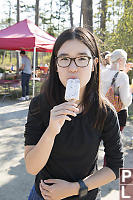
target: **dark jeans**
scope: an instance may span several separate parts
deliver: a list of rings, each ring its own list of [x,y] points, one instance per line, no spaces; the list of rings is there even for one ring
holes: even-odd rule
[[[27,74],[22,72],[21,76],[21,80],[22,92],[22,97],[24,97],[28,95],[29,95],[29,82],[31,75],[32,74]]]
[[[42,200],[44,199],[40,197],[37,193],[35,189],[35,185],[33,185],[33,187],[28,198],[28,200]]]

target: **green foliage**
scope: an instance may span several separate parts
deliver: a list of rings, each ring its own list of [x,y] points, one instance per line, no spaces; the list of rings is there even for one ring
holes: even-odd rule
[[[0,50],[0,57],[4,55],[4,51],[6,50]]]
[[[6,71],[4,69],[0,67],[0,73],[4,73]]]
[[[128,119],[129,120],[133,122],[133,102],[129,107],[128,112],[128,116],[129,114]]]
[[[49,66],[51,55],[51,53],[46,53],[46,54],[43,58],[43,65],[45,63],[46,65],[46,62]]]
[[[51,0],[49,5],[48,6],[45,2],[45,7],[42,12],[41,10],[40,13],[40,17],[42,21],[42,24],[44,24],[46,30],[54,36],[61,31],[64,27],[64,23],[66,22],[69,15],[68,8],[69,10],[69,3],[68,5],[69,0],[57,0],[53,1]],[[66,14],[67,12],[68,14],[68,15]]]
[[[54,36],[54,30],[52,26],[50,27],[48,27],[47,31],[50,35]]]
[[[15,20],[12,18],[8,18],[6,19],[2,19],[0,22],[0,28],[3,29],[8,27],[10,23],[10,25],[11,25],[15,23]]]
[[[99,42],[100,49],[101,51],[105,51],[107,50],[112,51],[119,48],[122,49],[123,49],[127,52],[128,56],[128,62],[133,62],[133,1],[131,0],[121,0],[123,1],[117,0],[108,0],[108,6],[107,4],[108,9],[108,13],[106,19],[106,29],[104,30],[100,30],[100,28],[96,28],[95,32],[99,39],[98,44]],[[128,73],[130,80],[130,84],[133,77],[133,70],[129,72]],[[116,20],[119,22],[117,24],[113,21]],[[112,6],[112,10],[111,8],[110,6]]]
[[[51,35],[55,37],[56,37],[55,31],[55,27],[53,26],[51,26],[47,28],[47,32]]]

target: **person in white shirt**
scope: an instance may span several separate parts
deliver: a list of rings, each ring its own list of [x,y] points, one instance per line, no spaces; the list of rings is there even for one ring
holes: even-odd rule
[[[117,95],[118,93],[123,104],[122,109],[117,113],[118,115],[119,122],[120,126],[120,130],[122,133],[122,131],[126,125],[126,123],[128,112],[128,107],[132,102],[132,95],[133,89],[130,88],[129,82],[129,78],[127,74],[127,73],[129,70],[129,66],[130,65],[126,64],[127,57],[127,53],[123,50],[121,49],[117,49],[113,51],[110,58],[111,64],[110,68],[106,68],[105,70],[101,70],[100,77],[101,75],[101,82],[100,86],[102,94],[105,96],[107,92],[111,85],[112,80],[117,72],[119,72],[116,78],[115,83],[115,92]],[[103,166],[106,166],[106,158],[104,155],[104,162]],[[131,68],[131,65],[130,66]]]
[[[110,57],[111,53],[108,51],[106,51],[100,54],[100,69],[103,70],[107,68],[110,68]]]
[[[115,84],[115,92],[120,95],[120,98],[123,104],[121,111],[119,112],[118,113],[120,128],[121,132],[126,124],[127,115],[128,107],[132,102],[132,95],[133,89],[130,88],[129,82],[129,78],[126,72],[126,67],[128,64],[126,66],[127,55],[127,54],[124,50],[120,49],[116,49],[116,50],[112,52],[110,59],[111,59],[111,64],[110,69],[101,70],[101,89],[104,96],[105,96],[107,92],[111,85],[112,80],[115,74],[119,71],[119,73],[116,79]]]

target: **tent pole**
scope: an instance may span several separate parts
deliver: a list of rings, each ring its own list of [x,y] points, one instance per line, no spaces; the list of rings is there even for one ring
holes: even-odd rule
[[[33,98],[35,95],[35,73],[36,65],[35,67],[36,63],[36,59],[35,61],[36,57],[36,47],[34,47],[33,58]]]

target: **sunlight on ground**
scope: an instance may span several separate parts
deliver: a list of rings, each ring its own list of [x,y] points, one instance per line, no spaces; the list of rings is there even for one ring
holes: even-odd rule
[[[119,200],[119,191],[113,190],[111,191],[110,192],[110,193],[104,197],[102,197],[102,200]],[[113,199],[111,198],[114,197]]]

